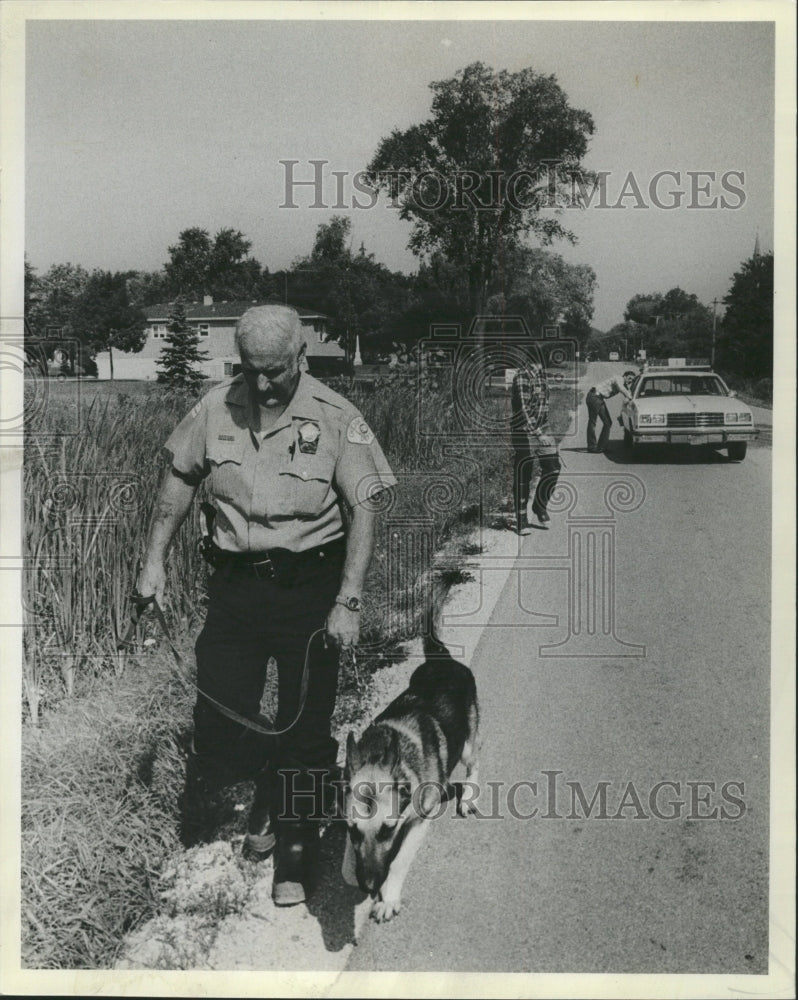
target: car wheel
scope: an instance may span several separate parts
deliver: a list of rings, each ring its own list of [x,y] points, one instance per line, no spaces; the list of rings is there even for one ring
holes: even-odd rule
[[[747,452],[747,442],[743,441],[744,442],[736,442],[728,444],[728,456],[730,460],[737,461],[743,461]]]

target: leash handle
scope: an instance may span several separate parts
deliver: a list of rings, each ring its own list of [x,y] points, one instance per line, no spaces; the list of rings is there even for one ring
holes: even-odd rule
[[[117,652],[122,652],[133,645],[133,638],[143,615],[151,608],[154,613],[175,660],[179,667],[183,667],[183,658],[175,645],[161,608],[154,593],[148,596],[143,595],[134,589],[131,595],[132,610],[130,618],[130,624],[124,637],[117,642]]]

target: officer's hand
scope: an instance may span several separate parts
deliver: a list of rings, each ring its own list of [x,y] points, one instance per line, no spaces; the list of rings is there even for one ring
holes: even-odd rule
[[[342,605],[335,603],[328,615],[326,624],[327,640],[340,648],[347,648],[355,646],[359,640],[360,617],[359,613],[351,611]]]
[[[142,596],[148,597],[154,594],[159,605],[163,605],[163,600],[166,581],[165,565],[161,562],[153,564],[145,564],[139,574],[136,583],[136,592]]]

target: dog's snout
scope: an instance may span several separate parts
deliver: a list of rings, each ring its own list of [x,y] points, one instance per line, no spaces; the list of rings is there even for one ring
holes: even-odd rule
[[[356,857],[356,876],[359,888],[363,892],[369,894],[373,894],[379,886],[381,881],[380,872],[376,870],[373,863],[373,859],[369,857],[365,858],[359,854]]]

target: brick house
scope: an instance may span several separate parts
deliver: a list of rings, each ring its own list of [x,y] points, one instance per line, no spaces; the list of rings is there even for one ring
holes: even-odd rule
[[[246,300],[215,302],[207,295],[203,303],[186,303],[186,321],[199,333],[199,350],[207,352],[209,358],[199,366],[210,379],[217,381],[234,374],[234,365],[238,365],[239,358],[234,345],[234,334],[237,321],[244,312],[253,306],[268,303]],[[160,355],[168,333],[170,303],[161,303],[143,308],[147,319],[145,344],[140,352],[132,353],[113,350],[114,379],[156,380]],[[327,340],[327,317],[320,313],[293,306],[299,315],[306,332],[309,367],[314,370],[314,361],[322,363],[338,359],[341,364],[345,361],[345,350],[336,342]],[[108,350],[97,354],[98,378],[110,379],[110,359]]]

